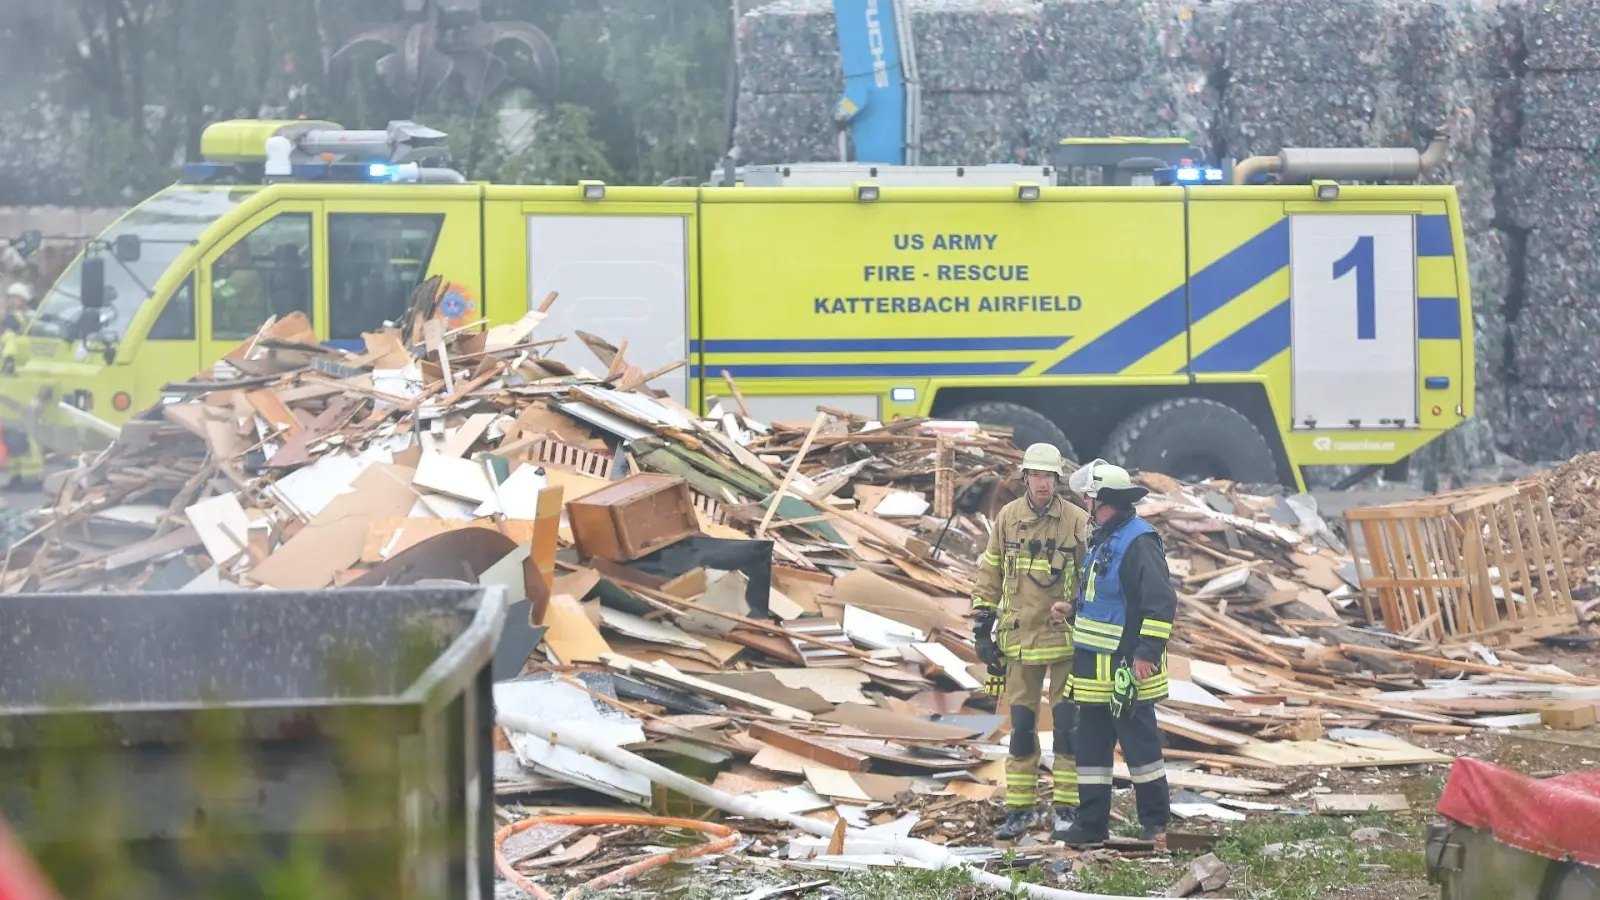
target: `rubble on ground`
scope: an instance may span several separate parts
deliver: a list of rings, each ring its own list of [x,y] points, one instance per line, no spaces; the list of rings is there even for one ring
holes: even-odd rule
[[[127,422],[113,445],[73,470],[43,521],[9,553],[0,585],[6,592],[309,589],[441,579],[505,586],[515,603],[494,662],[497,711],[652,760],[719,790],[810,821],[851,826],[846,844],[749,818],[736,821],[751,856],[785,867],[882,864],[895,840],[921,840],[979,864],[990,861],[1010,720],[982,691],[968,600],[989,521],[1017,492],[1018,449],[975,423],[909,419],[877,423],[825,408],[811,421],[761,423],[746,414],[736,382],[709,416],[697,417],[649,385],[674,367],[643,373],[600,336],[541,336],[542,310],[513,323],[449,330],[436,313],[437,284],[426,283],[401,328],[367,335],[363,353],[324,348],[300,315],[273,321],[205,376],[168,387],[177,398]],[[1367,624],[1359,563],[1307,496],[1256,497],[1228,483],[1185,484],[1154,472],[1140,474],[1150,493],[1139,509],[1161,532],[1181,603],[1170,654],[1171,698],[1159,708],[1172,786],[1200,799],[1180,806],[1194,820],[1274,813],[1262,799],[1288,790],[1299,768],[1405,767],[1451,760],[1402,737],[1508,725],[1591,694],[1597,683],[1527,661],[1515,651],[1439,641],[1427,627],[1402,635]],[[530,809],[632,809],[704,819],[709,808],[573,746],[504,727],[496,729],[496,784],[507,825]],[[585,881],[650,854],[648,831],[594,826],[506,837],[507,864],[534,881]],[[558,340],[580,340],[594,352],[594,371],[575,371],[547,356]],[[1554,487],[1558,509],[1579,501],[1588,481]],[[1224,876],[1202,865],[1185,878],[1205,886]],[[1364,799],[1324,799],[1330,815]],[[1115,845],[1115,853],[1151,853],[1137,841]]]

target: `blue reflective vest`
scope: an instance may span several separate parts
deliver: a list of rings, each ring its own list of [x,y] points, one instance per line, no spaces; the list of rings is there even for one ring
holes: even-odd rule
[[[1083,576],[1080,582],[1083,586],[1082,604],[1076,615],[1073,630],[1073,646],[1105,654],[1115,653],[1121,643],[1127,616],[1127,599],[1120,581],[1120,568],[1129,545],[1139,536],[1154,532],[1153,527],[1139,517],[1132,517],[1107,539],[1091,549],[1085,561]]]

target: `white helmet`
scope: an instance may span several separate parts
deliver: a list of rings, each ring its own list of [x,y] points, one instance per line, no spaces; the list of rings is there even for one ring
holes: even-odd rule
[[[1033,444],[1026,448],[1021,466],[1023,472],[1032,471],[1047,472],[1058,476],[1063,474],[1064,460],[1058,448],[1052,444],[1045,442],[1041,442]]]
[[[22,301],[31,303],[33,296],[33,292],[31,286],[25,282],[19,281],[11,283],[6,291],[6,296],[21,299]]]
[[[1147,495],[1149,490],[1134,483],[1126,469],[1109,463],[1102,459],[1096,459],[1077,470],[1069,477],[1069,488],[1086,497],[1097,498],[1104,492],[1110,501],[1132,504]]]

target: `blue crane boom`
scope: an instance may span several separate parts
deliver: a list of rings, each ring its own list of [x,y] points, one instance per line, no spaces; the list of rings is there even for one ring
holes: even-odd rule
[[[920,96],[909,18],[903,5],[893,0],[833,0],[845,85],[833,112],[840,131],[840,160],[849,162],[853,143],[853,161],[915,166],[919,161],[920,127]]]

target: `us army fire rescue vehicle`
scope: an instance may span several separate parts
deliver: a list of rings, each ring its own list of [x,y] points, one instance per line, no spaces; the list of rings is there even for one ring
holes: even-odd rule
[[[374,131],[346,131],[329,122],[232,121],[211,126],[180,181],[137,205],[104,232],[46,294],[25,334],[9,336],[0,359],[0,391],[8,424],[49,442],[71,419],[62,404],[114,423],[158,401],[164,385],[188,380],[249,338],[268,316],[304,312],[324,341],[346,346],[401,315],[415,284],[437,274],[449,284],[440,308],[453,322],[509,322],[557,291],[543,335],[590,332],[627,345],[630,362],[647,372],[686,357],[689,363],[652,383],[699,412],[725,391],[726,371],[759,418],[810,418],[819,404],[874,417],[937,416],[1011,427],[1019,444],[1044,438],[1085,459],[1099,454],[1134,468],[1301,486],[1302,465],[1393,465],[1473,414],[1473,350],[1467,265],[1456,189],[1417,182],[1444,154],[1444,141],[1417,149],[1292,149],[1230,165],[1209,165],[1185,140],[1064,140],[1049,166],[924,167],[859,162],[732,168],[700,187],[522,186],[469,183],[442,165],[442,134],[407,122]],[[575,339],[552,353],[573,366],[594,365]]]

